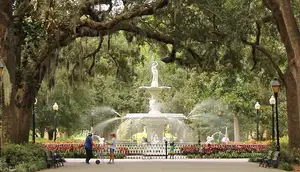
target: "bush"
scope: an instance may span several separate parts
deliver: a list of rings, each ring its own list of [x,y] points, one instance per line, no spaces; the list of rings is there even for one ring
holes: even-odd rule
[[[289,163],[286,162],[281,163],[279,165],[279,169],[281,169],[287,171],[294,171],[293,165],[292,167]]]
[[[20,145],[10,144],[12,145],[7,145],[3,150],[2,154],[2,158],[10,167],[14,167],[18,170],[16,171],[21,171],[34,172],[46,168],[45,154],[45,150],[41,145],[31,144],[26,144]]]

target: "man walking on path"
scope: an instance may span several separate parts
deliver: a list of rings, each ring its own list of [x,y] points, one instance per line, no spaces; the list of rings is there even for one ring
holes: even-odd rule
[[[89,164],[90,164],[89,162],[93,155],[92,152],[93,143],[92,140],[92,133],[89,133],[89,134],[86,139],[85,142],[84,147],[85,145],[86,155],[86,163]]]

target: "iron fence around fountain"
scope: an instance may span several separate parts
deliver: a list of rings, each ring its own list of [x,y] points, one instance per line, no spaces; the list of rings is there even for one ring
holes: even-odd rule
[[[261,152],[265,150],[268,146],[268,144],[210,144],[209,146],[205,144],[199,145],[196,143],[175,143],[174,150],[174,154],[173,159],[186,159],[188,154],[199,154],[199,147],[204,151],[209,147],[211,153],[231,151],[246,152]],[[166,158],[171,158],[169,154],[170,152],[170,146],[168,142],[167,147],[165,143],[154,144],[146,143],[141,144],[133,143],[117,143],[117,146],[115,154],[120,158],[135,159],[162,159]],[[83,143],[43,143],[44,147],[50,151],[55,152],[63,153],[70,152],[79,152],[83,153],[85,152]],[[96,144],[93,148],[95,152],[98,156],[99,154],[107,156],[109,151],[109,145],[104,145]]]

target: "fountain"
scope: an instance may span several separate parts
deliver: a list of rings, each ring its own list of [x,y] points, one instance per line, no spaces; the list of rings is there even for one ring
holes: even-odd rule
[[[103,133],[106,126],[113,123],[113,122],[121,120],[121,124],[119,126],[115,131],[119,142],[133,142],[134,139],[138,143],[142,142],[142,141],[153,144],[159,144],[164,142],[164,138],[169,141],[179,141],[179,138],[183,142],[192,142],[196,140],[191,129],[185,124],[183,120],[187,118],[185,115],[177,113],[162,113],[161,110],[160,93],[161,95],[162,90],[170,89],[172,87],[164,86],[160,86],[158,82],[158,63],[153,60],[151,67],[152,77],[152,81],[150,86],[142,86],[138,88],[144,89],[150,94],[149,105],[149,109],[148,113],[128,113],[123,117],[111,108],[104,108],[109,110],[119,116],[114,118],[104,121],[96,125],[93,129],[95,133]]]
[[[164,86],[159,86],[158,81],[158,70],[157,68],[158,64],[155,60],[154,62],[153,60],[151,68],[152,76],[152,81],[151,86],[143,86],[139,88],[143,89],[147,89],[145,90],[150,94],[149,105],[149,112],[147,113],[130,113],[125,116],[124,119],[129,119],[133,120],[135,119],[145,126],[146,126],[147,131],[147,136],[148,142],[152,143],[156,143],[163,142],[163,133],[166,125],[170,123],[176,123],[180,125],[182,125],[182,120],[186,118],[183,114],[171,113],[162,113],[160,110],[161,106],[160,105],[160,94],[162,90],[171,88],[172,87]]]

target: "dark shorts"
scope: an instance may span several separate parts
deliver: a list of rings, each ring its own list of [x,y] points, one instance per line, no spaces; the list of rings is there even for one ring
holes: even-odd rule
[[[115,150],[112,148],[109,149],[110,153],[114,153]]]

